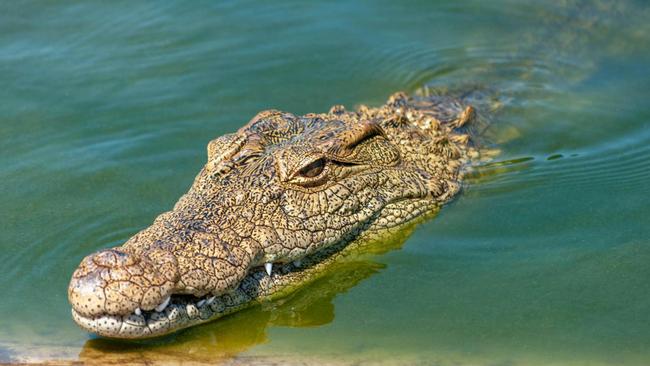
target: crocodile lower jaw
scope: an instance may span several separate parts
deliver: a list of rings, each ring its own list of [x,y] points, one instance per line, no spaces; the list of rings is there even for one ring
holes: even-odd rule
[[[209,295],[199,298],[192,295],[174,294],[164,303],[155,310],[144,310],[136,309],[133,313],[125,315],[101,315],[93,317],[87,317],[72,309],[72,317],[78,325],[88,331],[106,337],[135,339],[161,336],[188,327],[217,319],[221,317],[268,299],[288,286],[288,279],[281,278],[287,276],[292,278],[300,277],[301,268],[293,263],[282,265],[276,265],[271,276],[267,274],[266,270],[261,268],[250,273],[235,291],[218,296]]]

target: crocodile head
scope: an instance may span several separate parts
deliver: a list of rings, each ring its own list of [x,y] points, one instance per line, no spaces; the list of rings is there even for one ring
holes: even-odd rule
[[[473,109],[456,99],[441,97],[413,98],[398,92],[381,108],[362,107],[352,113],[337,105],[327,113],[300,116],[273,110],[261,112],[237,132],[220,137],[208,143],[208,161],[194,181],[188,193],[182,196],[172,210],[157,217],[151,226],[136,234],[120,247],[103,250],[87,256],[73,274],[68,291],[74,320],[84,328],[104,336],[130,338],[156,336],[218,317],[301,284],[318,273],[333,255],[362,236],[395,228],[436,209],[459,190],[460,168],[468,153],[468,136],[458,131],[472,118]]]

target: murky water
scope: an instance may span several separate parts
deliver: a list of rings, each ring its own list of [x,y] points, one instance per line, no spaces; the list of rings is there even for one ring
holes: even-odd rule
[[[0,362],[47,360],[79,360],[89,362],[193,361],[202,362],[292,359],[336,363],[363,362],[514,365],[589,364],[641,365],[650,363],[650,107],[650,9],[641,2],[491,1],[278,3],[274,2],[180,2],[154,3],[112,2],[4,2],[0,4],[0,342]],[[205,159],[205,145],[211,138],[237,129],[258,111],[270,107],[301,113],[327,110],[332,104],[381,104],[394,90],[412,91],[422,86],[477,85],[497,92],[504,104],[497,117],[500,156],[471,175],[464,193],[432,220],[418,227],[405,242],[388,243],[390,251],[342,264],[331,274],[285,299],[152,342],[120,343],[98,339],[76,328],[70,317],[65,287],[80,258],[100,248],[118,245],[170,207],[186,191]]]

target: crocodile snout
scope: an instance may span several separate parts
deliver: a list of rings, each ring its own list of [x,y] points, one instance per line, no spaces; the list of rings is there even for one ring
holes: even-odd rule
[[[101,251],[87,256],[73,274],[68,291],[69,301],[77,312],[88,317],[103,315],[124,315],[145,310],[151,310],[167,301],[179,279],[178,266],[175,257],[168,252],[162,251],[153,251],[140,256],[125,251],[120,248],[114,248]]]

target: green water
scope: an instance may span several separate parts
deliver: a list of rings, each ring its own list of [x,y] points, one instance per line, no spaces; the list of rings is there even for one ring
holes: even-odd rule
[[[0,362],[51,360],[103,361],[122,358],[132,362],[182,361],[215,362],[235,357],[244,361],[258,357],[339,362],[517,365],[650,365],[650,89],[650,9],[641,2],[513,1],[392,1],[297,3],[255,2],[0,2]],[[334,104],[380,104],[395,90],[413,91],[421,86],[478,85],[495,91],[503,102],[497,121],[501,155],[469,176],[464,193],[434,219],[418,227],[404,243],[394,243],[388,252],[344,263],[330,275],[286,299],[152,342],[125,344],[98,339],[78,329],[70,318],[66,289],[70,275],[83,256],[98,249],[118,245],[172,207],[204,163],[206,142],[219,135],[234,131],[262,109],[275,108],[301,113],[324,111]]]

